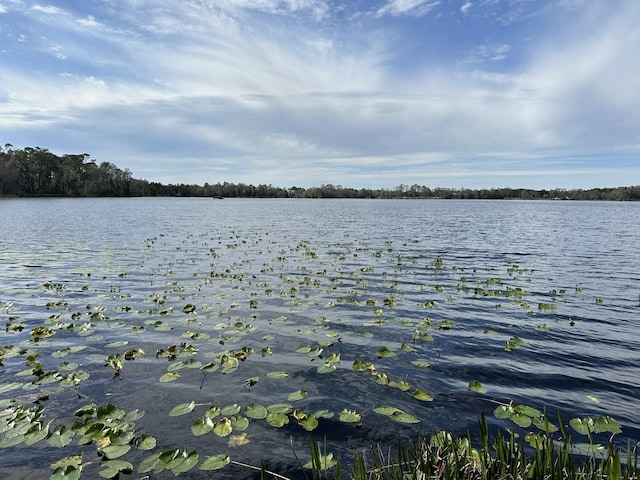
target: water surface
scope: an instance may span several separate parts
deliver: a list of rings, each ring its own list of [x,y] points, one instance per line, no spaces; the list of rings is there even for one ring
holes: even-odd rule
[[[640,395],[640,339],[638,335],[640,304],[640,203],[539,201],[289,200],[143,198],[139,199],[16,199],[0,201],[0,319],[7,328],[0,333],[0,343],[39,352],[39,360],[54,372],[62,361],[77,363],[90,377],[73,388],[33,383],[22,355],[5,359],[0,371],[0,384],[22,382],[22,387],[0,394],[28,405],[44,393],[50,397],[43,403],[57,422],[71,421],[75,410],[90,402],[146,411],[136,428],[158,438],[158,448],[195,448],[203,456],[226,452],[239,461],[255,463],[259,457],[285,473],[293,464],[290,441],[304,454],[311,436],[291,418],[285,428],[274,428],[261,421],[252,421],[247,431],[252,443],[235,449],[212,433],[195,438],[189,428],[206,406],[183,417],[168,417],[169,410],[183,401],[216,406],[284,403],[291,392],[304,389],[309,396],[289,403],[303,411],[331,410],[335,417],[320,420],[314,438],[326,438],[335,453],[346,457],[374,442],[395,443],[396,439],[446,428],[462,433],[473,429],[482,411],[490,416],[497,404],[512,401],[555,412],[558,408],[565,417],[611,415],[622,423],[624,439],[640,440],[637,400]],[[215,361],[219,352],[249,348],[254,352],[230,375],[184,368],[175,382],[159,382],[171,362],[156,352],[181,343],[194,345],[198,362]],[[75,453],[73,444],[61,450],[42,445],[6,448],[0,458],[0,472],[16,479],[27,460],[29,478],[47,478],[50,462]],[[146,354],[124,365],[121,376],[115,379],[104,358],[135,346]],[[379,406],[394,406],[419,418],[419,424],[401,424],[372,411]],[[392,382],[384,386],[368,371],[355,371],[353,361],[370,362]],[[32,329],[45,324],[55,329],[55,335],[34,343]],[[333,373],[318,373],[318,368],[332,353],[341,355]],[[363,419],[353,424],[338,421],[342,410],[355,410]],[[52,354],[70,345],[85,345],[89,348],[62,358]],[[222,470],[215,478],[250,476],[247,470]],[[434,397],[432,402],[418,401],[411,393],[419,389]],[[482,394],[467,389],[470,381],[479,381],[488,391]],[[516,336],[526,343],[509,352],[504,346]],[[282,380],[266,376],[274,370],[289,372]],[[129,457],[135,464],[149,453],[137,452]],[[320,356],[310,356],[303,348],[324,349]],[[396,356],[380,358],[381,347],[394,351]],[[415,359],[431,363],[429,369],[412,364]],[[207,478],[196,469],[185,478]],[[191,315],[181,310],[189,303],[197,308]],[[249,387],[245,380],[257,377],[260,381]],[[409,385],[407,392],[397,387],[400,380]],[[86,455],[95,457],[95,446],[89,446]],[[109,347],[117,341],[127,341],[127,346]]]

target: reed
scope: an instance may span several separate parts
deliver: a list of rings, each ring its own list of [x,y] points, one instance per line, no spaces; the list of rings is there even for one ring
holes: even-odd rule
[[[311,447],[311,461],[304,465],[311,471],[308,477],[314,480],[347,478],[351,480],[612,480],[638,480],[640,471],[638,461],[638,444],[633,445],[628,440],[626,453],[614,444],[614,434],[609,439],[605,450],[598,448],[592,435],[588,435],[589,444],[582,444],[579,451],[574,444],[568,428],[561,427],[562,440],[554,440],[551,434],[544,433],[534,436],[520,437],[514,431],[498,430],[494,436],[490,435],[486,419],[483,415],[478,422],[479,437],[474,447],[471,434],[457,438],[446,430],[427,437],[416,438],[410,445],[400,445],[392,451],[386,451],[380,446],[375,446],[355,456],[350,472],[343,477],[339,462],[332,461],[332,467],[327,469],[326,443],[322,448],[313,440]],[[559,415],[559,425],[564,425]],[[271,478],[266,474],[261,478]]]

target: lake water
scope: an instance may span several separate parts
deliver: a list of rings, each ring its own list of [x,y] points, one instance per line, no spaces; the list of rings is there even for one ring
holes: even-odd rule
[[[477,419],[484,412],[492,424],[518,428],[491,415],[498,404],[513,401],[568,418],[610,415],[622,424],[621,442],[640,440],[640,204],[599,202],[386,200],[290,200],[141,198],[137,199],[9,199],[0,201],[0,322],[7,327],[0,331],[0,402],[14,400],[30,407],[39,399],[52,426],[71,425],[76,410],[90,403],[144,410],[145,416],[135,422],[136,434],[154,435],[158,444],[151,452],[133,449],[121,458],[138,464],[150,454],[172,448],[196,449],[201,458],[228,452],[232,461],[261,464],[285,475],[296,467],[291,445],[306,462],[310,438],[327,441],[329,450],[344,459],[376,442],[389,446],[416,435],[448,428],[457,433],[476,430]],[[65,448],[53,448],[44,441],[0,448],[0,478],[48,478],[52,461],[84,451],[86,478],[96,478],[96,445],[78,446],[77,437]],[[191,428],[210,406],[232,406],[227,416],[242,415],[247,405],[271,406],[284,403],[292,406],[284,415],[290,423],[278,428],[261,419],[251,419],[245,430],[236,422],[230,436],[193,435]],[[403,423],[373,410],[387,405],[409,414],[420,423]],[[251,478],[252,470],[234,465],[215,473],[215,478]],[[318,426],[310,434],[296,422],[302,412],[318,414]],[[137,351],[115,376],[107,357]],[[182,416],[169,416],[172,407],[193,401],[198,405]],[[33,374],[33,353],[49,376]],[[183,478],[211,478],[196,467]],[[235,447],[228,444],[244,435],[249,444]],[[486,392],[470,391],[469,382],[479,382]],[[74,382],[67,376],[80,370],[84,375]],[[152,478],[174,478],[169,471]]]

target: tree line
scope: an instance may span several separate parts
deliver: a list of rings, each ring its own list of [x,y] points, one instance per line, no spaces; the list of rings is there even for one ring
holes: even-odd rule
[[[357,198],[476,199],[538,199],[640,201],[640,186],[567,190],[563,189],[538,190],[517,188],[470,189],[432,188],[415,184],[410,186],[403,184],[393,188],[362,188],[358,189],[329,184],[309,188],[297,187],[284,188],[261,184],[257,186],[240,183],[236,184],[227,182],[200,185],[190,184],[164,184],[133,178],[132,172],[127,167],[123,170],[109,162],[98,163],[85,153],[57,155],[42,147],[16,149],[10,144],[0,147],[0,196],[54,196],[79,197],[112,196],[116,197],[137,196],[232,197],[267,198]]]

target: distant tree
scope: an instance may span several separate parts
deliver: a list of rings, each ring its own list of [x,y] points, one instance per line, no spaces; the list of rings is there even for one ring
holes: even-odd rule
[[[469,189],[433,188],[416,184],[410,186],[402,184],[394,188],[362,188],[358,190],[340,185],[323,184],[319,187],[302,188],[298,187],[284,188],[263,184],[257,186],[240,183],[236,184],[228,182],[201,185],[191,184],[163,184],[135,178],[129,169],[121,169],[111,162],[102,162],[98,165],[88,154],[67,154],[58,156],[44,148],[34,147],[16,149],[7,142],[0,150],[0,195],[33,196],[181,196],[199,197],[203,196],[279,198],[395,198],[492,199],[522,198],[527,199],[597,200],[640,201],[640,186],[566,190],[562,189],[542,190],[502,188],[473,190]]]

